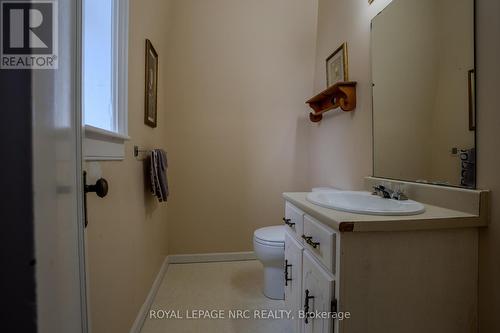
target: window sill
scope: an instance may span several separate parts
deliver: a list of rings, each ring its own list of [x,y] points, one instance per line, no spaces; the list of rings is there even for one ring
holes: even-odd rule
[[[84,159],[87,161],[116,161],[123,160],[125,156],[124,150],[124,145],[125,141],[130,140],[129,136],[118,133],[105,130],[88,125],[84,125],[84,140],[83,145]]]

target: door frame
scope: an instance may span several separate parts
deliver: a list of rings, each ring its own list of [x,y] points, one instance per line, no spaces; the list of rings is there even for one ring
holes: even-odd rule
[[[59,68],[54,70],[32,70],[32,102],[33,166],[34,236],[36,261],[37,307],[37,325],[39,333],[64,333],[69,331],[77,333],[90,333],[90,329],[86,263],[83,192],[84,186],[82,179],[83,163],[82,137],[83,133],[81,96],[82,62],[81,50],[82,40],[82,0],[53,0],[57,7]]]
[[[76,114],[75,118],[77,123],[75,126],[77,142],[76,153],[77,157],[76,174],[80,176],[81,181],[77,183],[77,193],[78,211],[77,213],[79,224],[78,246],[79,250],[80,295],[82,322],[82,333],[91,333],[90,317],[89,288],[88,281],[86,241],[85,225],[86,211],[85,212],[83,174],[84,170],[83,165],[83,145],[85,132],[84,130],[82,102],[83,72],[82,74],[83,62],[83,0],[74,0],[76,7],[76,11],[75,16],[76,26],[75,30],[76,34],[75,39],[76,43],[75,60],[75,96],[74,107]]]

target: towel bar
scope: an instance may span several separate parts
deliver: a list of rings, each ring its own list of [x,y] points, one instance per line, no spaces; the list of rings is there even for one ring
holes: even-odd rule
[[[142,152],[146,153],[150,152],[150,150],[141,148],[139,146],[135,145],[134,148],[134,157],[138,157],[139,153]]]

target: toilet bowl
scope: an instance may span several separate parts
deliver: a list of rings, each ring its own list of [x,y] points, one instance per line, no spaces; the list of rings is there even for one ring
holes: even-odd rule
[[[284,241],[285,231],[284,226],[273,226],[257,229],[254,233],[253,242],[255,255],[262,264],[264,268],[264,281],[263,292],[266,297],[280,300],[284,299]]]

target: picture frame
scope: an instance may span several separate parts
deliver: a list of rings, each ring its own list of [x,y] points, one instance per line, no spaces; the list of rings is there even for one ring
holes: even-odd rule
[[[157,112],[158,68],[158,55],[150,40],[146,38],[145,57],[145,99],[144,122],[147,125],[153,128],[157,127]]]
[[[327,88],[338,82],[348,81],[348,63],[347,44],[345,41],[341,46],[336,49],[326,60],[326,76]]]
[[[475,109],[476,105],[476,101],[475,90],[476,90],[475,83],[475,71],[474,69],[470,69],[469,71],[468,69],[468,102],[469,130],[471,131],[475,131],[476,129]]]

